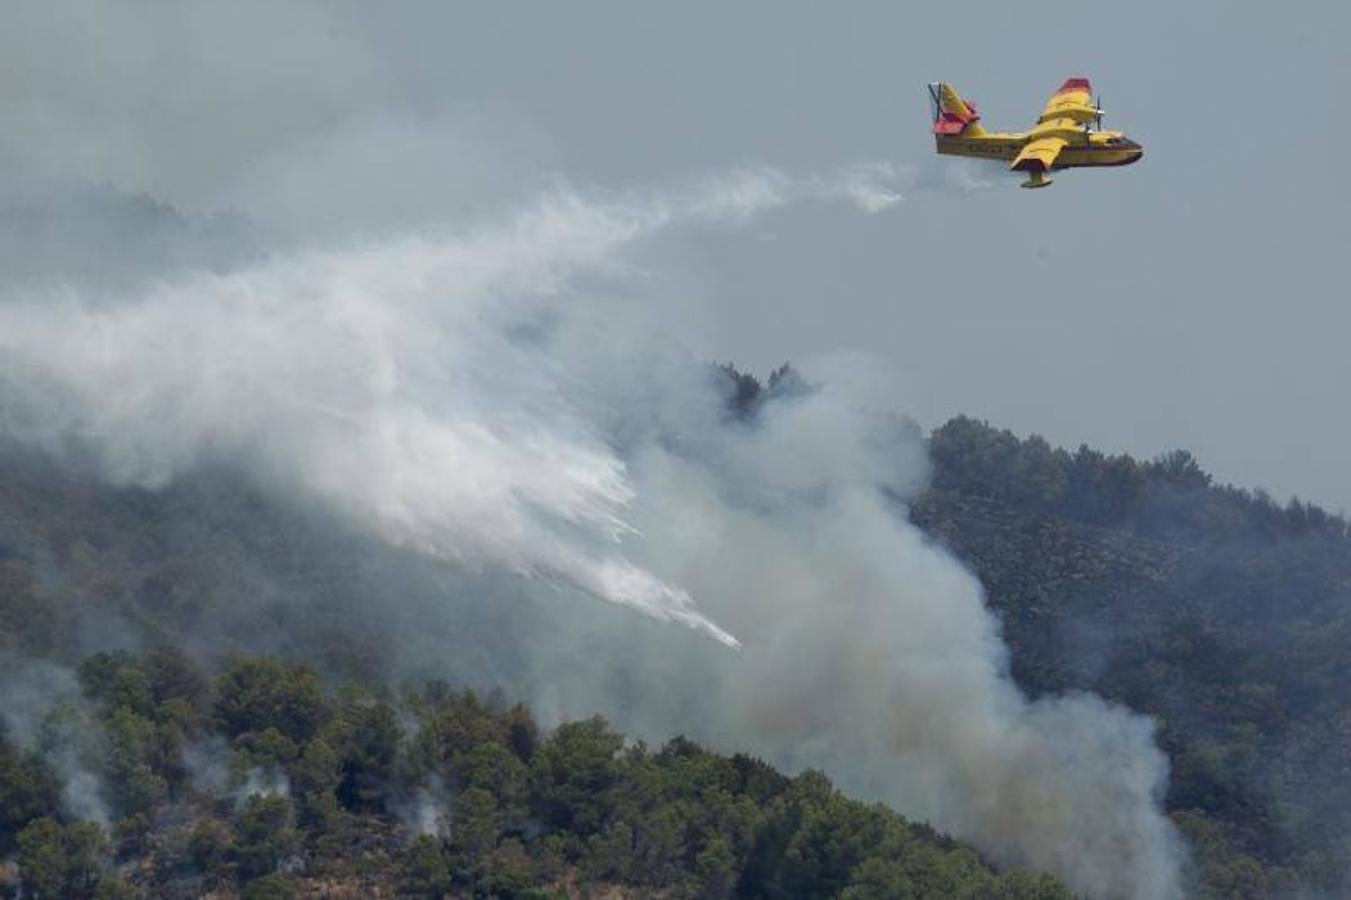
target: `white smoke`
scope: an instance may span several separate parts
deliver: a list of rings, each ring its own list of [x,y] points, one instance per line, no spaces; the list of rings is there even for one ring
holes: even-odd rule
[[[1158,805],[1167,769],[1148,721],[1087,695],[1028,703],[1008,678],[1004,647],[974,578],[912,527],[880,488],[905,497],[923,481],[923,447],[889,400],[889,384],[858,360],[834,358],[807,367],[820,389],[768,404],[757,426],[725,424],[718,392],[701,366],[655,326],[630,249],[675,227],[732,226],[788,202],[846,199],[869,211],[894,204],[907,175],[877,167],[809,180],[757,169],[680,191],[589,198],[575,191],[558,191],[493,226],[411,236],[286,258],[231,275],[188,277],[110,304],[51,294],[13,298],[0,307],[0,429],[53,454],[92,454],[110,480],[156,487],[226,459],[265,486],[315,501],[388,541],[474,572],[511,572],[543,584],[570,586],[659,620],[681,623],[722,643],[680,641],[619,615],[571,632],[524,628],[519,643],[542,659],[520,682],[538,708],[559,716],[602,712],[643,735],[683,731],[726,749],[748,749],[792,766],[820,766],[850,788],[974,842],[999,862],[1051,869],[1080,892],[1103,897],[1178,897],[1178,844]]]
[[[21,750],[38,754],[60,779],[62,811],[73,818],[97,823],[107,829],[112,817],[102,794],[102,781],[96,773],[97,761],[104,751],[102,732],[84,701],[76,675],[68,669],[45,661],[0,655],[0,721],[5,739]]]
[[[242,808],[252,797],[273,797],[290,798],[290,780],[283,771],[274,767],[261,767],[255,766],[248,769],[235,795],[236,805]]]
[[[390,810],[405,826],[413,836],[430,836],[448,838],[451,832],[451,797],[442,779],[433,773],[426,784],[418,786],[412,796],[391,802]]]
[[[1159,807],[1168,768],[1149,721],[1087,694],[1028,702],[1008,677],[1005,650],[976,580],[895,513],[876,485],[905,489],[904,432],[888,427],[888,415],[855,392],[828,389],[768,409],[761,429],[718,437],[692,454],[672,454],[652,445],[632,469],[641,488],[637,522],[668,573],[704,602],[709,613],[746,639],[742,654],[696,687],[709,706],[694,717],[676,706],[638,711],[634,725],[654,734],[672,724],[793,765],[823,767],[856,794],[886,799],[898,809],[970,840],[1003,863],[1049,869],[1090,897],[1179,897],[1179,842]],[[643,697],[661,698],[663,685],[654,682]],[[585,693],[563,707],[579,715]]]
[[[185,741],[181,754],[181,761],[195,790],[218,797],[223,796],[229,791],[231,780],[231,750],[228,742],[221,736],[212,736],[204,739]]]

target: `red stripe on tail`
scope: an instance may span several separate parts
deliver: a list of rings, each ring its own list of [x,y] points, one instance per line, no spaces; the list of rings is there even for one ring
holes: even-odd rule
[[[1080,91],[1092,93],[1091,85],[1087,78],[1079,77],[1067,79],[1062,86],[1058,89],[1057,94]]]

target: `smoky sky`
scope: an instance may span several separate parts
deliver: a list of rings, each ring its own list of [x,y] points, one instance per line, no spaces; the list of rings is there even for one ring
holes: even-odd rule
[[[8,6],[0,36],[0,420],[9,436],[59,457],[72,440],[90,450],[108,481],[159,489],[226,458],[266,488],[280,484],[388,542],[485,582],[458,602],[483,608],[518,590],[572,625],[557,634],[530,615],[495,640],[529,661],[521,690],[548,719],[600,710],[641,735],[687,731],[720,747],[750,747],[791,766],[822,765],[848,786],[969,839],[1002,862],[1050,868],[1096,896],[1177,896],[1181,853],[1157,804],[1167,771],[1149,721],[1089,696],[1026,700],[1008,679],[1004,647],[975,580],[876,497],[879,483],[909,497],[924,482],[923,452],[902,416],[931,426],[960,411],[1063,442],[1148,454],[1186,445],[1224,478],[1346,506],[1339,389],[1347,374],[1334,247],[1345,122],[1331,114],[1346,67],[1333,42],[1347,15],[1324,3],[1270,11],[1224,3],[1104,5],[683,4],[663,11],[631,4],[89,3]],[[1063,173],[1050,191],[1023,192],[999,168],[933,158],[923,83],[944,78],[978,102],[990,126],[1024,128],[1067,75],[1092,77],[1112,123],[1147,146],[1145,162],[1124,171]],[[788,359],[821,384],[807,399],[768,410],[758,431],[725,430],[702,361],[728,360],[761,373]]]
[[[1337,92],[1351,77],[1340,37],[1350,24],[1344,5],[1325,0],[1279,5],[1145,0],[1129,3],[689,3],[661,7],[621,3],[61,3],[7,4],[0,44],[0,155],[6,184],[72,180],[141,193],[191,212],[236,215],[290,236],[345,233],[469,214],[560,181],[597,185],[667,182],[733,166],[772,166],[795,172],[879,160],[935,172],[922,85],[944,79],[978,102],[989,125],[1024,129],[1062,78],[1086,74],[1102,94],[1109,121],[1146,145],[1146,159],[1129,170],[1063,173],[1052,190],[1029,194],[992,167],[993,189],[964,196],[915,186],[893,214],[859,219],[825,207],[787,211],[747,234],[689,241],[663,285],[690,306],[686,323],[697,350],[759,370],[823,351],[861,350],[888,358],[902,375],[897,390],[925,426],[962,411],[1073,446],[1081,442],[1146,456],[1184,445],[1222,478],[1347,508],[1351,489],[1340,464],[1351,438],[1340,400],[1351,369],[1339,253],[1348,133]]]

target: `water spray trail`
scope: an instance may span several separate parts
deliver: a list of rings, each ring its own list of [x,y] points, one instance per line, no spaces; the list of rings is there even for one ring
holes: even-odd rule
[[[112,303],[52,294],[7,297],[0,305],[0,432],[59,456],[76,449],[113,482],[158,487],[224,460],[270,491],[290,491],[391,544],[416,549],[486,586],[454,603],[495,603],[494,573],[526,576],[508,626],[469,636],[526,669],[512,675],[537,708],[578,716],[602,711],[632,733],[658,738],[682,731],[730,750],[750,750],[791,766],[821,766],[851,788],[971,841],[1001,863],[1051,869],[1082,894],[1150,900],[1179,897],[1176,836],[1157,806],[1167,767],[1146,720],[1087,696],[1027,701],[1008,678],[1004,649],[975,579],[905,522],[877,487],[905,497],[921,481],[923,445],[885,404],[887,380],[821,361],[811,370],[821,389],[765,406],[756,427],[728,427],[703,367],[640,325],[642,303],[620,309],[580,287],[589,275],[629,272],[628,248],[679,227],[736,226],[791,203],[845,202],[865,212],[893,207],[915,179],[906,169],[870,165],[808,178],[760,168],[677,189],[589,195],[562,189],[490,226],[396,238],[346,250],[298,254],[229,275],[188,277]],[[573,613],[558,587],[575,589],[715,639],[710,641],[627,617]]]
[[[98,307],[71,296],[10,297],[0,308],[3,393],[0,420],[7,434],[55,451],[72,440],[97,454],[108,477],[118,483],[162,486],[214,454],[250,457],[249,464],[321,497],[391,540],[470,565],[500,566],[534,577],[556,578],[610,601],[703,631],[726,646],[738,640],[699,612],[688,592],[627,561],[620,545],[633,535],[623,516],[634,494],[622,462],[570,408],[538,352],[507,333],[547,311],[573,274],[606,265],[621,247],[668,227],[695,222],[739,222],[802,197],[828,194],[834,187],[761,170],[715,178],[686,191],[634,193],[593,204],[574,191],[559,191],[494,227],[458,236],[402,238],[345,252],[314,252],[225,276],[199,276],[160,286],[144,296]]]

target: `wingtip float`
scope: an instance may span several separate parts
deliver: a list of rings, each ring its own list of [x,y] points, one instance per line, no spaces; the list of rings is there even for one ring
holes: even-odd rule
[[[1011,170],[1025,172],[1028,176],[1021,186],[1027,188],[1045,187],[1052,182],[1047,172],[1070,168],[1130,165],[1143,157],[1143,147],[1122,133],[1102,129],[1103,110],[1094,96],[1088,78],[1068,78],[1046,105],[1032,130],[1025,132],[990,132],[983,127],[975,104],[962,98],[949,84],[939,82],[928,85],[937,153],[1009,161]]]

